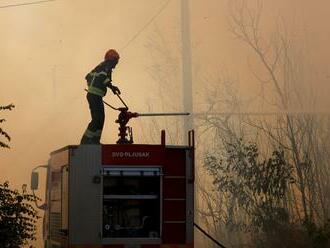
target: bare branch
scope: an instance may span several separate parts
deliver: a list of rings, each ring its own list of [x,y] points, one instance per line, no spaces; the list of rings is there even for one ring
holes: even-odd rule
[[[0,130],[0,135],[3,135],[9,142],[11,139],[7,132],[5,132],[1,127]]]
[[[16,105],[10,104],[5,106],[0,106],[0,110],[10,110],[11,111],[15,106]]]
[[[5,148],[10,148],[8,145],[0,141],[0,147]]]

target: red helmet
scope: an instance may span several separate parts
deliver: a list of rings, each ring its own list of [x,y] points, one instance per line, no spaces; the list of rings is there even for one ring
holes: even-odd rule
[[[111,49],[107,51],[104,58],[106,60],[119,60],[120,57],[117,51],[113,49]]]

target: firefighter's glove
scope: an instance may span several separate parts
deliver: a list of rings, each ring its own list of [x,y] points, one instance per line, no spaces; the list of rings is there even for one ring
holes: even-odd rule
[[[115,94],[116,96],[116,94],[120,95],[121,93],[118,87],[117,87],[113,85],[111,85],[110,89],[112,90],[113,94]]]

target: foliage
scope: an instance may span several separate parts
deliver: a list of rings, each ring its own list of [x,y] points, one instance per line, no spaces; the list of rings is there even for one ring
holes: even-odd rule
[[[3,136],[4,136],[7,141],[10,141],[11,139],[8,133],[5,131],[0,127],[0,137]],[[15,106],[12,104],[10,104],[6,106],[0,106],[0,111],[4,110],[8,110],[11,111]],[[8,144],[4,142],[0,141],[0,147],[5,148],[10,148]],[[5,119],[1,118],[0,119],[0,123],[2,123],[6,121]]]
[[[236,40],[241,41],[254,56],[252,61],[249,60],[249,69],[261,87],[258,97],[254,97],[257,109],[274,110],[279,113],[271,117],[259,117],[238,115],[238,121],[233,121],[233,116],[205,118],[206,130],[214,130],[215,136],[214,146],[218,147],[213,155],[208,154],[204,163],[212,177],[217,192],[213,194],[222,199],[209,198],[211,203],[215,203],[221,214],[216,220],[226,220],[227,226],[242,227],[257,236],[252,247],[330,247],[329,222],[330,190],[329,183],[330,169],[329,165],[330,157],[329,147],[330,143],[329,115],[321,116],[312,113],[317,102],[310,83],[316,80],[311,65],[300,40],[296,40],[288,28],[287,22],[277,22],[273,33],[267,25],[267,35],[262,20],[263,1],[235,0],[230,2],[229,23],[231,32]],[[282,178],[287,188],[282,188],[279,178],[269,182],[261,168],[265,166],[273,170],[269,163],[278,166],[277,171],[287,167],[290,177]],[[264,150],[255,152],[253,146],[240,144],[237,137],[244,137],[254,141]],[[221,108],[210,102],[210,110],[221,112]],[[260,160],[261,155],[268,158],[269,150],[274,151],[270,159]],[[242,105],[234,105],[230,108],[222,104],[224,109],[247,107]],[[219,102],[223,95],[214,95],[215,102]],[[261,167],[255,171],[251,169],[256,165]],[[271,191],[272,185],[280,190]],[[277,214],[283,220],[276,219]],[[259,185],[264,185],[268,191]],[[214,206],[209,204],[209,209]],[[261,187],[261,191],[255,191]],[[257,231],[261,231],[260,236]]]
[[[312,241],[313,247],[318,248],[325,247],[329,247],[330,245],[330,219],[328,219],[326,223],[322,226],[317,226],[313,221],[309,220],[305,220],[304,225],[308,233],[308,234]]]
[[[294,38],[287,23],[280,21],[274,23],[277,27],[271,31],[267,30],[267,36],[262,25],[262,17],[263,1],[257,1],[238,0],[233,2],[230,20],[232,35],[245,44],[254,55],[254,61],[259,64],[258,68],[250,69],[261,86],[261,92],[259,100],[264,107],[274,108],[281,113],[271,120],[264,120],[256,121],[251,119],[247,121],[252,127],[260,132],[266,142],[276,147],[281,147],[287,154],[288,159],[294,168],[294,174],[297,182],[291,192],[291,198],[289,202],[293,218],[302,223],[307,220],[321,226],[325,224],[329,216],[330,197],[328,184],[330,172],[329,165],[330,158],[329,147],[329,116],[317,116],[314,112],[319,100],[315,97],[313,84],[316,74],[306,55],[306,47],[302,46],[303,42]]]
[[[228,220],[227,225],[231,225],[232,228],[239,227],[243,228],[248,231],[256,232],[261,231],[269,233],[276,229],[275,226],[279,226],[288,222],[288,213],[284,206],[285,197],[289,184],[294,182],[292,174],[293,169],[291,165],[287,163],[283,150],[273,151],[272,156],[265,160],[260,159],[259,152],[257,145],[252,143],[246,145],[241,139],[238,142],[227,145],[227,155],[226,159],[220,159],[210,154],[206,155],[205,164],[206,168],[213,177],[213,183],[218,191],[225,195],[235,203],[237,208],[240,208],[248,218],[243,219],[240,223],[233,223],[233,220]]]
[[[11,190],[9,187],[9,183],[5,182],[4,184],[0,184],[0,247],[5,248],[16,248],[26,244],[28,243],[26,242],[35,240],[36,230],[36,224],[38,217],[37,212],[31,204],[38,198],[33,195],[27,194],[25,190],[26,186],[23,186],[23,192],[21,193],[16,190]]]

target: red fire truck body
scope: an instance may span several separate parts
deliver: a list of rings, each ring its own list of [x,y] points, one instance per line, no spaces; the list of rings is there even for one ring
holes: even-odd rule
[[[193,228],[194,222],[194,151],[193,138],[190,137],[189,146],[167,146],[163,137],[161,145],[144,145],[140,144],[118,145],[94,145],[68,146],[51,153],[48,168],[46,199],[47,207],[45,213],[44,228],[45,246],[52,248],[153,248],[194,248]]]

